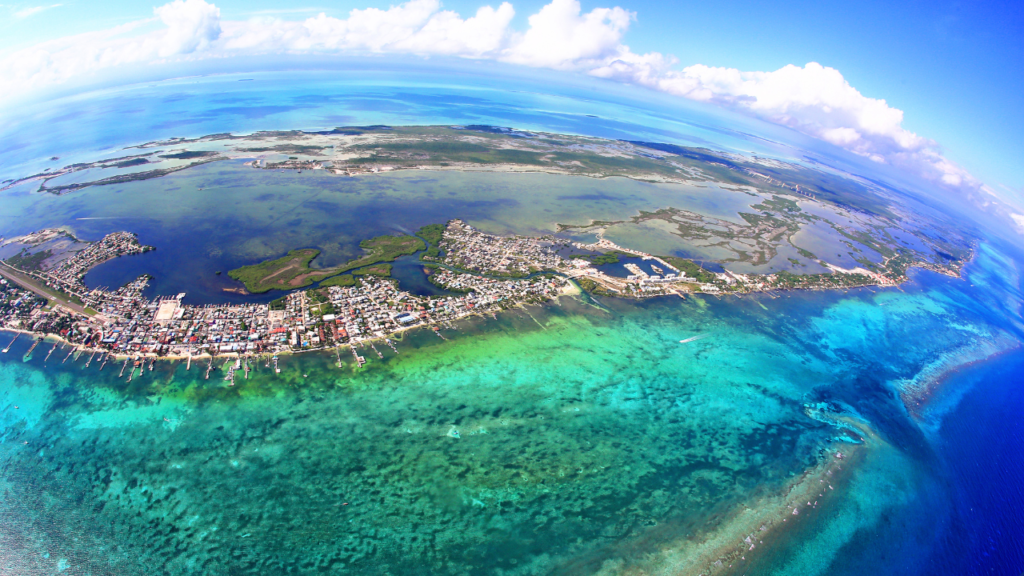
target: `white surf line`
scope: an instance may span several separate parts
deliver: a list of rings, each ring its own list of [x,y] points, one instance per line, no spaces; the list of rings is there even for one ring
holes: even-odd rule
[[[695,336],[679,341],[680,344],[684,344],[689,343],[703,339],[712,335],[711,333],[708,333]]]

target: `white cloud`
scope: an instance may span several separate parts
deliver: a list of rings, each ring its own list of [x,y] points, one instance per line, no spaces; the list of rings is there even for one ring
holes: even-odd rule
[[[504,61],[531,66],[561,69],[576,69],[595,66],[629,52],[628,47],[622,45],[621,40],[636,15],[621,8],[597,8],[583,15],[578,0],[554,0],[529,18],[529,28],[525,34],[516,36],[501,57]]]
[[[885,100],[866,97],[848,83],[838,70],[811,62],[802,67],[791,65],[769,72],[747,72],[698,64],[679,69],[677,58],[658,53],[636,54],[622,41],[636,15],[619,7],[583,11],[578,0],[553,0],[528,19],[529,27],[523,32],[512,29],[513,5],[503,1],[498,7],[484,6],[468,19],[441,7],[439,0],[411,0],[384,10],[375,8],[352,10],[345,19],[321,14],[301,21],[264,16],[242,21],[221,21],[219,8],[203,0],[175,0],[154,10],[164,28],[131,34],[152,21],[140,21],[107,31],[76,36],[34,46],[10,55],[0,62],[0,99],[119,65],[196,58],[284,52],[339,54],[356,53],[400,53],[456,56],[578,72],[638,85],[690,99],[709,102],[781,124],[878,162],[896,165],[947,187],[977,192],[981,185],[961,168],[945,158],[937,144],[902,128],[903,112],[888,105]]]
[[[963,169],[945,158],[937,144],[902,128],[903,112],[888,105],[885,100],[865,97],[845,80],[839,71],[813,62],[802,67],[789,65],[772,72],[743,72],[736,69],[693,65],[677,71],[669,69],[665,62],[648,56],[646,61],[616,62],[591,73],[644,85],[662,91],[735,109],[796,130],[831,143],[877,162],[891,164],[913,171],[929,180],[955,188],[979,189],[980,184]]]
[[[159,49],[160,56],[165,57],[182,54],[189,54],[199,50],[205,50],[220,36],[221,32],[219,8],[202,0],[176,0],[154,9],[155,14],[163,21],[167,28]]]
[[[40,6],[30,7],[15,11],[12,15],[17,19],[23,19],[43,11],[62,6],[62,4],[55,4],[47,6]]]

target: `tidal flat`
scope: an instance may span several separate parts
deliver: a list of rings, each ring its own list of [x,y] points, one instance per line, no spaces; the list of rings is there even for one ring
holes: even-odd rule
[[[148,181],[95,187],[57,197],[18,189],[5,193],[18,220],[1,222],[8,236],[55,226],[71,226],[82,238],[100,237],[113,230],[136,230],[142,232],[141,241],[157,249],[141,258],[122,258],[97,267],[86,276],[86,285],[117,287],[143,273],[152,274],[151,295],[187,292],[187,303],[259,301],[258,297],[233,295],[223,289],[242,286],[226,276],[229,270],[283,256],[292,249],[315,247],[321,250],[312,267],[334,267],[364,255],[359,241],[385,234],[410,234],[425,225],[461,218],[490,234],[553,234],[557,222],[585,224],[592,219],[618,219],[664,206],[679,205],[732,218],[760,198],[731,190],[673,184],[651,184],[620,178],[602,180],[558,175],[412,171],[349,178],[317,172],[256,170],[239,161],[208,164]],[[264,295],[267,301],[280,295],[272,292]]]
[[[256,297],[240,293],[241,284],[228,277],[227,271],[281,257],[293,249],[314,248],[321,250],[310,266],[329,269],[364,255],[359,241],[385,234],[409,234],[423,226],[460,218],[487,233],[540,235],[554,233],[566,225],[588,227],[594,221],[624,221],[650,211],[671,207],[727,222],[744,223],[740,213],[758,212],[752,206],[771,200],[770,194],[707,183],[699,185],[642,182],[623,178],[598,179],[539,173],[517,174],[415,170],[350,177],[327,174],[323,171],[260,170],[240,160],[207,164],[151,180],[93,187],[59,196],[35,193],[23,186],[4,193],[18,219],[0,220],[4,233],[9,236],[57,226],[69,226],[82,238],[96,238],[118,230],[140,231],[140,241],[158,249],[143,256],[117,259],[95,268],[84,278],[88,287],[118,287],[144,273],[154,276],[146,295],[151,296],[185,293],[187,303],[266,302],[281,295],[272,291]],[[737,254],[727,249],[715,252],[669,227],[630,234],[628,224],[608,227],[609,237],[628,241],[634,248],[682,257],[727,259]],[[744,272],[772,273],[788,269],[802,273],[820,270],[818,258],[831,259],[841,266],[856,266],[850,256],[799,254],[782,237],[780,256],[757,267],[726,264]],[[837,221],[852,218],[821,204],[819,208]]]
[[[461,322],[459,336],[445,343],[426,330],[406,334],[398,349],[356,371],[348,360],[339,368],[332,353],[285,356],[280,375],[263,366],[233,387],[180,364],[162,363],[128,384],[113,371],[20,357],[30,342],[20,341],[0,361],[0,464],[4,486],[0,509],[5,567],[22,574],[46,574],[63,567],[90,574],[212,573],[459,574],[691,573],[778,574],[846,573],[840,567],[869,565],[879,549],[855,545],[863,531],[910,525],[917,538],[935,537],[945,508],[927,506],[942,491],[928,439],[894,391],[895,382],[911,378],[942,355],[1014,332],[1014,325],[978,305],[964,282],[921,271],[903,290],[797,293],[778,298],[665,297],[643,302],[562,298],[557,303]],[[1006,260],[983,257],[969,279],[976,283],[1007,277]],[[1005,291],[1002,307],[1021,305],[1018,288]],[[835,452],[858,454],[841,473]],[[759,546],[750,553],[746,526],[754,526]],[[834,476],[828,496],[806,501],[810,489],[823,493]]]

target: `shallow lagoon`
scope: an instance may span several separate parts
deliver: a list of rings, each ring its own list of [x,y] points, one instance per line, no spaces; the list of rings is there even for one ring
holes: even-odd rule
[[[323,250],[313,266],[332,266],[360,255],[359,240],[385,233],[409,233],[426,224],[461,218],[490,233],[547,234],[556,231],[556,223],[584,224],[597,220],[626,219],[640,211],[670,206],[703,211],[723,218],[759,201],[759,197],[718,187],[653,184],[624,179],[594,179],[535,173],[510,175],[486,172],[407,171],[351,178],[318,171],[269,171],[253,169],[240,160],[208,164],[152,180],[89,188],[60,196],[7,192],[13,208],[24,216],[4,226],[8,236],[51,226],[71,225],[82,238],[92,239],[117,230],[138,231],[142,242],[158,249],[136,258],[124,258],[101,265],[86,275],[87,286],[119,286],[145,272],[154,276],[151,295],[187,292],[187,302],[200,303],[264,300],[275,296],[245,297],[222,291],[239,285],[226,277],[227,270],[281,255],[294,248],[314,246]],[[679,239],[663,248],[670,253],[685,246]]]
[[[782,298],[661,298],[637,304],[611,298],[590,303],[572,299],[464,322],[446,343],[428,331],[410,332],[393,353],[357,372],[328,353],[286,356],[279,376],[264,367],[232,388],[216,376],[202,381],[199,368],[164,364],[127,384],[111,369],[42,363],[43,353],[22,364],[25,338],[0,359],[2,442],[4,562],[21,574],[44,574],[64,565],[95,574],[189,573],[524,574],[706,570],[695,562],[677,564],[670,551],[698,549],[701,541],[729,531],[738,512],[764,513],[771,530],[739,574],[849,573],[847,566],[885,574],[878,550],[920,558],[944,535],[947,495],[931,441],[896,396],[897,385],[952,351],[966,351],[1016,329],[973,299],[967,283],[920,272],[904,292],[896,290],[785,294]],[[835,490],[788,527],[762,503],[834,450],[861,450],[857,466],[834,477]],[[1009,277],[1008,262],[985,254],[970,280],[978,285]],[[1021,306],[1019,289],[1005,285],[998,309]],[[889,534],[885,543],[863,537],[875,531]],[[844,418],[823,417],[822,406]]]
[[[811,417],[806,405],[826,402],[878,437],[833,499],[767,543],[737,574],[1018,574],[1024,561],[1021,543],[1019,429],[1004,424],[1023,410],[1020,355],[1009,354],[991,370],[983,363],[950,380],[950,394],[916,407],[914,417],[896,400],[902,381],[967,360],[998,328],[1020,339],[1020,282],[1013,263],[983,248],[965,283],[921,273],[907,290],[690,300],[664,299],[636,306],[609,300],[597,304],[618,314],[571,302],[462,325],[463,337],[445,344],[430,333],[409,334],[396,356],[356,374],[333,366],[331,356],[289,356],[279,379],[263,371],[234,389],[167,365],[127,386],[107,370],[20,360],[25,338],[0,363],[0,572],[35,575],[57,573],[136,574],[251,573],[573,573],[702,570],[694,561],[674,566],[657,551],[686,549],[706,533],[723,533],[738,510],[761,513],[761,498],[819,456],[818,449],[851,432]],[[574,97],[550,96],[550,87],[520,82],[465,89],[445,74],[426,74],[416,86],[377,71],[257,74],[258,91],[228,75],[135,86],[23,113],[4,127],[5,178],[117,151],[139,139],[353,123],[509,123],[524,128],[705,145],[788,156],[814,149],[812,140],[790,149],[747,134],[790,139],[789,129],[733,123],[694,114],[649,113],[650,105],[625,105],[588,88]],[[3,193],[2,235],[71,223],[89,239],[120,228],[141,231],[159,252],[107,264],[92,281],[111,285],[150,270],[164,294],[189,289],[191,301],[235,300],[216,271],[314,241],[325,248],[325,260],[346,258],[364,231],[343,209],[325,215],[310,209],[295,225],[294,204],[241,192],[230,164],[219,164],[175,187],[156,181],[42,198],[21,189]],[[509,229],[496,214],[525,206],[463,202],[457,214],[498,233]],[[321,175],[306,172],[258,193],[287,196]],[[528,222],[539,231],[557,218],[525,212],[503,220]],[[385,208],[377,216],[415,221],[366,195],[352,201]],[[280,245],[265,244],[267,229],[281,235]],[[552,198],[527,190],[547,208]],[[587,202],[618,210],[607,198]],[[197,221],[221,214],[203,229]]]

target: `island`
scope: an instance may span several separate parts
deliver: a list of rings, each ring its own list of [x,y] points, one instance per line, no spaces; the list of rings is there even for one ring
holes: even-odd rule
[[[261,293],[276,289],[285,290],[308,286],[318,281],[363,267],[369,267],[363,270],[355,270],[355,275],[378,273],[385,268],[380,266],[368,268],[372,265],[392,261],[403,255],[411,255],[426,248],[425,241],[415,236],[395,236],[384,235],[361,241],[360,246],[369,254],[336,267],[321,269],[314,269],[309,266],[313,259],[321,253],[316,249],[305,249],[293,250],[286,255],[276,259],[242,267],[229,271],[231,277],[244,283],[249,293]]]
[[[361,350],[366,345],[378,355],[377,343],[395,347],[394,337],[404,331],[425,326],[444,340],[443,330],[459,319],[582,293],[635,298],[702,293],[717,295],[792,289],[823,289],[894,285],[905,280],[907,267],[916,265],[959,276],[956,265],[944,268],[900,254],[874,270],[831,267],[831,273],[799,276],[788,273],[759,275],[709,271],[689,259],[648,254],[602,239],[588,245],[554,236],[501,236],[484,233],[458,218],[441,225],[431,225],[419,231],[428,241],[416,236],[379,236],[360,243],[369,254],[332,269],[312,270],[308,264],[320,253],[315,249],[296,249],[281,257],[230,271],[252,291],[292,288],[322,280],[318,287],[294,290],[267,304],[196,306],[182,303],[183,294],[148,298],[142,295],[150,279],[145,275],[116,290],[86,289],[81,279],[89,268],[114,257],[148,251],[132,233],[118,232],[87,244],[60,230],[45,230],[15,240],[27,247],[0,265],[6,280],[0,280],[0,326],[39,338],[56,338],[46,358],[60,345],[72,344],[63,361],[77,353],[90,353],[88,363],[123,359],[122,372],[134,361],[129,380],[145,358],[167,357],[181,359],[208,358],[207,378],[218,354],[236,358],[224,378],[233,384],[236,368],[248,373],[250,360],[261,357],[276,359],[280,353],[348,347],[358,368],[366,362]],[[401,290],[386,260],[417,252],[432,269],[431,281],[452,295],[420,296]],[[65,237],[73,248],[56,261],[47,244]],[[621,278],[602,271],[598,266],[624,261],[631,274]],[[654,273],[647,272],[629,260],[648,263]],[[564,258],[558,253],[567,250],[578,253]]]
[[[266,304],[188,305],[183,294],[145,297],[151,278],[144,274],[122,287],[87,289],[82,279],[89,269],[112,258],[149,251],[133,232],[114,232],[94,242],[81,241],[65,228],[48,229],[0,242],[0,327],[36,338],[55,339],[47,357],[59,346],[71,345],[63,360],[84,352],[102,365],[113,359],[138,367],[144,358],[207,358],[207,377],[216,356],[230,356],[226,380],[233,384],[236,367],[246,373],[252,359],[300,351],[330,349],[349,349],[357,368],[365,364],[365,347],[394,346],[403,331],[424,327],[442,338],[456,320],[568,296],[640,298],[738,295],[797,289],[821,290],[900,285],[914,267],[958,277],[975,252],[975,242],[969,234],[909,209],[884,185],[812,166],[655,142],[612,140],[479,125],[410,127],[366,126],[317,131],[274,131],[242,135],[222,134],[144,143],[120,155],[4,182],[7,187],[39,181],[39,193],[65,194],[133,179],[155,178],[205,162],[238,160],[255,170],[320,171],[340,177],[368,177],[395,170],[483,170],[513,173],[539,171],[593,178],[624,177],[643,181],[717,187],[748,195],[752,201],[732,218],[715,217],[670,205],[609,220],[552,224],[552,233],[532,235],[488,234],[451,213],[447,222],[424,225],[413,234],[379,235],[359,242],[364,254],[335,266],[316,266],[321,249],[302,245],[265,261],[255,261],[227,272],[239,285],[229,290],[241,295],[281,291],[283,295]],[[709,263],[680,252],[650,253],[611,239],[622,226],[646,226],[721,255]],[[404,255],[417,258],[444,295],[422,296],[403,290],[392,275],[392,263]],[[799,247],[798,235],[811,228],[830,235],[837,260]],[[63,184],[62,176],[88,168],[97,179]],[[772,269],[788,253],[791,267]]]

